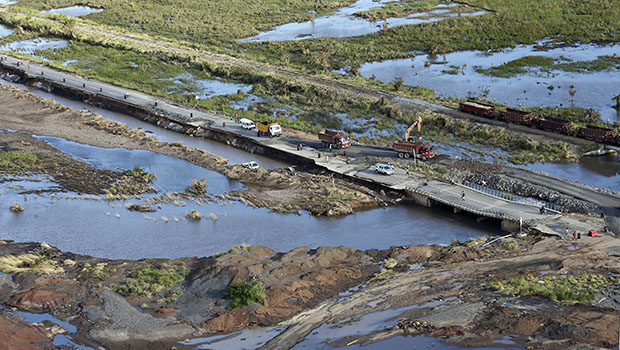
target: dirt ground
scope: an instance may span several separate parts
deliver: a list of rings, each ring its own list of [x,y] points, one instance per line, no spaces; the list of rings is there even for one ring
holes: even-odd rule
[[[109,120],[87,111],[78,111],[67,108],[51,100],[41,98],[13,86],[0,84],[0,103],[3,107],[3,113],[0,117],[0,128],[19,131],[44,136],[54,136],[85,144],[100,147],[121,147],[129,149],[142,149],[186,160],[194,164],[223,174],[248,186],[247,190],[235,191],[233,195],[252,206],[267,207],[279,212],[295,213],[301,210],[306,210],[315,215],[342,215],[351,214],[355,208],[379,205],[388,199],[369,189],[335,180],[328,176],[282,170],[268,171],[262,169],[258,171],[251,171],[238,166],[228,166],[226,159],[202,150],[184,146],[180,143],[165,143],[148,136],[141,130],[127,128],[124,124]],[[31,151],[40,155],[42,159],[63,159],[55,168],[51,162],[46,162],[40,172],[54,177],[67,190],[82,193],[101,193],[116,181],[127,179],[114,172],[86,171],[88,166],[64,157],[43,142],[36,142],[27,135],[14,136],[9,137],[10,133],[2,133],[0,137],[8,142],[15,138],[23,139],[18,148],[14,142],[12,148]],[[135,189],[133,185],[121,186],[126,192],[118,193],[119,196],[148,192],[146,188]],[[70,172],[60,171],[62,164],[69,165]],[[82,179],[74,181],[70,179]]]

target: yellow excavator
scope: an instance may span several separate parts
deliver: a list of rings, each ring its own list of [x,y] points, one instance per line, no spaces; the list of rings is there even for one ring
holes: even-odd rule
[[[406,129],[405,133],[405,137],[404,140],[409,142],[413,141],[413,138],[410,138],[410,133],[413,128],[417,126],[418,132],[419,137],[421,138],[421,131],[422,119],[420,116]]]

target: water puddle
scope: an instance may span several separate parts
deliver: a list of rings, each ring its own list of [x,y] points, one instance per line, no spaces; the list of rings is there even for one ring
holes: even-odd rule
[[[8,313],[18,317],[29,323],[42,323],[46,320],[63,328],[68,332],[55,335],[53,341],[53,345],[61,347],[69,347],[73,349],[88,350],[95,350],[91,347],[80,345],[75,343],[71,335],[77,332],[77,327],[66,321],[62,321],[55,317],[47,313],[38,314],[25,312],[17,312],[13,313]]]
[[[11,5],[15,4],[19,2],[19,0],[0,0],[0,5]]]
[[[359,0],[351,5],[340,9],[334,14],[317,17],[311,21],[290,23],[278,26],[254,36],[239,40],[243,42],[279,41],[296,40],[323,37],[331,37],[336,38],[360,36],[377,32],[383,29],[407,25],[434,22],[453,17],[462,16],[483,15],[486,11],[464,12],[465,7],[459,6],[437,6],[435,10],[427,12],[417,13],[405,17],[393,18],[388,18],[384,20],[373,21],[353,15],[356,13],[382,7],[382,6],[395,0]]]
[[[30,55],[34,55],[37,50],[52,50],[67,47],[68,45],[68,40],[60,40],[41,38],[35,38],[37,39],[32,39],[14,42],[6,44],[0,47],[0,51],[8,51],[17,52]]]
[[[271,327],[269,328],[251,328],[225,335],[218,335],[210,337],[195,338],[190,340],[190,342],[178,342],[188,346],[192,346],[196,349],[223,350],[235,349],[244,350],[253,350],[262,346],[270,340],[280,334],[284,329],[276,327]]]
[[[433,55],[419,55],[412,58],[365,63],[360,70],[360,74],[366,78],[374,77],[383,82],[390,83],[401,77],[405,85],[422,86],[435,90],[439,96],[445,97],[454,96],[465,98],[471,96],[488,95],[487,99],[513,106],[532,107],[536,106],[567,107],[571,105],[571,97],[568,91],[575,90],[574,106],[594,109],[601,113],[603,120],[620,120],[618,113],[613,107],[612,97],[618,94],[617,83],[620,79],[620,70],[614,68],[607,71],[585,73],[554,71],[550,73],[531,70],[511,78],[502,78],[485,75],[477,72],[475,68],[487,68],[500,65],[525,56],[543,56],[555,59],[576,62],[592,60],[599,56],[612,56],[620,53],[620,44],[602,46],[591,44],[585,44],[574,47],[559,47],[537,52],[537,45],[519,46],[491,53],[484,51],[462,51],[439,56]]]
[[[69,59],[71,60],[67,60],[61,63],[64,66],[68,66],[79,62],[79,60],[75,59]]]
[[[407,311],[423,308],[433,308],[444,304],[457,298],[453,297],[440,301],[433,301],[423,304],[384,310],[371,313],[365,315],[356,320],[346,320],[336,324],[324,324],[313,330],[304,340],[293,347],[293,349],[314,348],[312,349],[328,348],[326,344],[332,343],[340,339],[353,336],[357,337],[370,334],[394,326],[395,322],[391,322]]]
[[[547,173],[556,177],[563,178],[599,188],[605,188],[620,191],[620,158],[616,155],[607,155],[609,156],[591,157],[582,157],[580,163],[569,163],[565,164],[551,163],[538,163],[528,164],[526,168]]]
[[[266,100],[267,99],[251,94],[248,95],[241,100],[236,101],[234,100],[230,101],[230,104],[233,108],[241,110],[246,111],[257,104],[258,103],[265,102]]]
[[[37,192],[48,191],[58,191],[62,189],[57,184],[52,181],[52,178],[46,175],[32,175],[24,178],[0,177],[0,194],[7,193],[11,193],[20,194]]]
[[[425,349],[450,350],[465,349],[472,349],[470,348],[463,348],[458,346],[445,343],[439,339],[424,335],[420,335],[416,336],[395,336],[384,340],[369,344],[361,345],[357,343],[351,344],[345,347],[338,347],[325,344],[316,344],[314,348],[311,346],[297,346],[293,349],[324,349],[342,348],[349,349],[372,350],[383,350],[387,349],[396,350]],[[483,350],[494,350],[505,349],[504,347],[484,347]]]
[[[519,344],[517,342],[513,340],[514,336],[505,336],[501,339],[498,339],[493,341],[493,343],[499,344],[510,345],[515,345]]]
[[[4,37],[13,34],[13,30],[8,28],[5,26],[0,24],[0,37]]]
[[[252,85],[241,84],[239,83],[225,82],[218,79],[196,79],[191,73],[184,73],[176,77],[168,79],[165,79],[175,83],[174,87],[168,88],[168,94],[176,94],[193,95],[197,96],[201,99],[207,99],[216,96],[220,96],[236,94],[239,90],[248,93],[252,90]]]
[[[68,17],[75,17],[84,16],[88,15],[92,13],[98,13],[103,12],[103,9],[98,8],[94,8],[87,6],[72,6],[68,7],[60,8],[41,11],[41,13],[47,13],[45,14],[53,13],[60,14],[64,15]]]
[[[62,321],[47,313],[38,314],[25,312],[19,312],[11,313],[9,314],[16,315],[21,318],[26,322],[31,323],[41,323],[44,321],[48,321],[58,325],[65,329],[68,333],[73,333],[77,332],[77,327],[65,321]]]

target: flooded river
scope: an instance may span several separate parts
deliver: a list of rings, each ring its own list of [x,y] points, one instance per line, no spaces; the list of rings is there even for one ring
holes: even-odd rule
[[[208,256],[240,244],[265,245],[278,251],[286,251],[299,246],[317,247],[322,245],[337,246],[342,245],[361,249],[387,248],[391,245],[408,245],[433,243],[448,244],[454,239],[464,240],[489,233],[498,233],[498,229],[489,231],[488,225],[478,224],[473,217],[457,215],[438,209],[429,209],[417,206],[402,206],[362,211],[345,217],[331,218],[316,218],[304,212],[302,216],[277,214],[267,209],[252,208],[238,202],[223,201],[205,204],[185,203],[178,205],[162,204],[157,212],[147,214],[131,212],[124,208],[125,204],[140,202],[145,199],[122,202],[106,202],[102,200],[68,199],[63,196],[20,194],[26,190],[53,186],[47,181],[26,181],[22,183],[6,182],[0,185],[1,202],[7,205],[17,200],[27,209],[22,213],[14,214],[7,210],[0,210],[0,236],[20,241],[44,241],[66,251],[110,258],[122,258]],[[241,186],[217,173],[194,166],[184,161],[150,152],[121,149],[106,149],[82,145],[58,138],[42,137],[45,141],[77,158],[104,169],[129,168],[140,166],[157,174],[155,185],[163,191],[182,190],[192,177],[207,178],[207,188],[210,193],[219,193]],[[260,165],[277,167],[285,164],[217,143],[170,132],[121,114],[100,110],[95,110],[109,118],[125,122],[131,126],[151,130],[158,139],[173,141],[181,139],[188,145],[205,149],[230,159],[245,160],[257,159]],[[34,90],[38,94],[79,109],[92,107]],[[185,219],[185,213],[198,209],[206,218],[198,222]]]
[[[330,218],[316,218],[304,212],[302,216],[277,214],[269,210],[252,208],[237,202],[228,202],[200,204],[184,203],[180,205],[163,204],[156,213],[143,214],[128,211],[124,207],[127,202],[110,202],[47,196],[22,195],[23,188],[8,188],[14,184],[4,183],[0,189],[2,203],[21,202],[27,210],[16,215],[6,210],[0,210],[0,231],[2,236],[19,241],[44,241],[67,251],[111,258],[207,256],[243,243],[265,245],[281,252],[303,245],[314,247],[325,245],[334,246],[343,245],[361,249],[387,248],[391,245],[407,245],[433,243],[447,244],[454,239],[464,240],[487,233],[489,225],[477,224],[472,217],[457,215],[438,209],[429,209],[417,206],[401,206],[362,211],[346,217]],[[75,157],[104,169],[129,168],[138,165],[158,174],[155,186],[165,191],[182,190],[192,177],[207,178],[208,192],[219,193],[241,186],[216,173],[201,168],[187,170],[186,177],[174,179],[180,173],[176,169],[194,166],[184,161],[144,151],[130,151],[123,149],[102,149],[48,137],[43,140]],[[111,119],[127,123],[131,127],[139,127],[164,141],[183,141],[187,145],[207,150],[237,162],[255,160],[265,167],[279,167],[285,164],[212,141],[194,138],[163,129],[122,114],[102,110],[38,90],[32,90],[35,94],[53,99],[72,108],[89,109]],[[560,176],[574,174],[576,180],[584,182],[594,174],[603,178],[614,178],[616,173],[606,164],[586,163],[565,165],[551,164],[540,165],[542,170],[556,169],[555,173]],[[184,215],[191,210],[199,210],[206,218],[199,222],[187,220]],[[588,168],[609,171],[598,174]],[[571,173],[563,174],[569,166],[573,168]]]
[[[303,212],[302,216],[278,214],[266,209],[256,209],[237,202],[228,202],[201,204],[188,203],[184,206],[164,205],[157,212],[146,214],[128,211],[124,208],[125,202],[109,202],[59,197],[22,195],[18,189],[9,189],[10,182],[0,186],[0,196],[5,208],[0,211],[0,236],[18,241],[43,241],[67,251],[109,258],[124,258],[137,259],[147,257],[173,258],[187,256],[208,256],[240,244],[265,245],[277,251],[287,251],[299,246],[345,246],[362,249],[387,248],[392,245],[407,245],[436,243],[447,244],[454,239],[465,240],[489,233],[499,233],[485,225],[479,224],[471,217],[454,215],[447,211],[433,210],[415,206],[402,206],[363,211],[345,217],[331,218],[317,218]],[[15,215],[6,209],[14,200],[26,207],[24,212]],[[186,219],[185,214],[191,210],[199,210],[205,218],[197,222]],[[212,212],[218,220],[210,217]],[[163,215],[170,221],[164,222]]]

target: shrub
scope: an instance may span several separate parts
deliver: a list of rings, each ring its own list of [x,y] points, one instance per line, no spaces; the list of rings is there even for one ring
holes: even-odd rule
[[[115,290],[119,293],[126,296],[141,296],[146,297],[170,287],[185,279],[189,272],[188,268],[182,262],[172,266],[164,264],[156,268],[149,265],[140,266],[129,274],[127,279],[124,284],[116,287]]]
[[[15,273],[28,272],[38,274],[59,274],[64,272],[63,268],[57,266],[56,262],[48,257],[49,256],[34,254],[23,254],[19,255],[5,255],[0,257],[0,271],[4,273]]]
[[[34,154],[30,152],[18,150],[19,151],[12,151],[4,152],[0,153],[0,170],[4,170],[10,174],[16,175],[25,173],[40,169],[41,167],[41,160]]]
[[[225,295],[233,300],[233,301],[229,308],[236,308],[242,306],[249,305],[253,303],[259,303],[265,306],[266,300],[265,289],[263,285],[258,281],[256,277],[253,277],[249,283],[243,281],[233,284],[226,290]]]
[[[149,183],[156,177],[155,174],[147,172],[142,168],[136,165],[133,169],[126,172],[126,175],[140,179],[142,179],[145,183]]]
[[[594,300],[598,293],[603,293],[608,286],[613,283],[617,283],[617,278],[599,275],[589,274],[584,274],[580,277],[568,276],[555,276],[551,275],[539,276],[534,276],[515,278],[499,282],[493,282],[489,285],[501,293],[517,295],[535,295],[543,297],[559,302],[571,304],[579,302]]]

